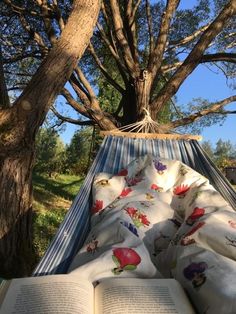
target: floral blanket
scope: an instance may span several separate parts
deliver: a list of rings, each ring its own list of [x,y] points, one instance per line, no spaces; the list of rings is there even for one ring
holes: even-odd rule
[[[116,276],[125,277],[154,278],[169,278],[173,277],[181,283],[199,313],[236,313],[236,213],[214,188],[209,183],[207,179],[189,167],[179,161],[156,158],[146,155],[131,162],[126,169],[121,169],[119,173],[115,175],[100,173],[95,176],[92,190],[93,198],[91,225],[91,231],[84,245],[73,260],[70,270],[94,282],[102,278]]]

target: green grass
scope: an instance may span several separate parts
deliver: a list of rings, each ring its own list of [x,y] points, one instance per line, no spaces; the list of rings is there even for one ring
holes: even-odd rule
[[[84,179],[77,176],[65,175],[59,175],[55,178],[50,178],[44,175],[34,174],[33,177],[34,196],[33,207],[33,222],[34,242],[34,246],[36,258],[36,264],[41,257],[42,257],[53,238],[60,224],[63,220],[74,198],[77,194]]]

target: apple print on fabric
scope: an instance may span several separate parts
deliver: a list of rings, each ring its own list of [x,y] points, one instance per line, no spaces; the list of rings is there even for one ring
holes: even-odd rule
[[[136,251],[130,248],[115,248],[114,250],[113,248],[113,253],[112,258],[117,267],[115,267],[112,271],[114,275],[119,275],[125,270],[135,270],[140,263],[141,262],[141,258],[137,253]]]

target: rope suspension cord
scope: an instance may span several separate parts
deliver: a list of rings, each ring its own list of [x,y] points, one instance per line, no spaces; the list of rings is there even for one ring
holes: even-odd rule
[[[143,95],[144,93],[143,100],[143,106],[142,110],[144,111],[144,118],[140,121],[121,127],[117,129],[111,130],[111,132],[114,131],[118,131],[123,132],[128,131],[126,132],[145,133],[160,133],[160,124],[152,119],[150,113],[150,109],[149,104],[147,100],[147,81],[149,74],[147,70],[143,70],[142,74],[142,78],[139,78],[140,81],[143,81]]]
[[[184,139],[190,140],[192,139],[201,141],[202,137],[198,135],[180,134],[176,132],[170,130],[167,135],[161,124],[153,120],[150,114],[150,108],[149,104],[147,100],[147,82],[149,74],[148,70],[144,69],[142,73],[142,77],[138,79],[143,82],[143,106],[142,110],[144,111],[144,118],[140,121],[121,127],[108,131],[102,131],[99,133],[103,136],[109,135],[113,135],[125,137],[140,138],[138,137],[149,138],[172,139]]]

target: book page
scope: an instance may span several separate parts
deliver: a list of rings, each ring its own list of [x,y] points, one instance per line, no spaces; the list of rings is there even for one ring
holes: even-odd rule
[[[115,279],[105,280],[98,285],[95,289],[95,314],[106,314],[110,313],[115,314],[122,314],[126,313],[133,314],[158,314],[156,313],[167,314],[190,314],[195,313],[183,289],[177,281],[173,279],[147,279],[125,278]]]
[[[9,314],[23,314],[27,313],[40,314],[76,314],[93,314],[93,298],[94,290],[92,284],[70,275],[52,275],[54,276],[32,277],[12,280],[1,307],[0,308],[0,313]]]

